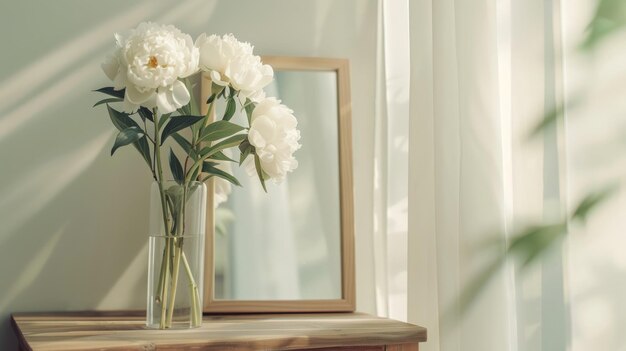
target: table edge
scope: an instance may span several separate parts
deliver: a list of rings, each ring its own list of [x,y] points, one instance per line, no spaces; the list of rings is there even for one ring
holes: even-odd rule
[[[19,319],[23,317],[26,318],[37,316],[38,317],[53,317],[57,316],[62,317],[108,318],[125,317],[136,318],[143,317],[145,311],[139,310],[134,310],[88,311],[83,311],[40,312],[24,312],[12,313],[10,316],[12,328],[18,340],[21,350],[32,350],[28,342],[19,325]],[[406,324],[415,328],[415,332],[412,337],[412,340],[405,340],[399,344],[410,343],[422,343],[427,341],[427,328],[414,324],[360,312],[335,312],[331,313],[317,312],[315,313],[262,313],[240,314],[226,315],[229,316],[256,316],[265,315],[276,316],[297,315],[302,316],[313,315],[317,316],[330,315],[354,315],[371,317],[380,319],[384,319]],[[203,317],[213,317],[226,316],[222,314],[204,314]],[[374,344],[368,343],[368,346],[388,345],[384,343]]]

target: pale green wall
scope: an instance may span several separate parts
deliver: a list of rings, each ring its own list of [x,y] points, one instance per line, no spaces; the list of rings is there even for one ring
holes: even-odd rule
[[[144,20],[174,24],[194,37],[202,31],[220,33],[231,32],[241,39],[252,42],[260,54],[343,57],[351,60],[354,131],[355,199],[356,208],[358,305],[360,310],[374,312],[371,239],[372,231],[372,170],[374,111],[377,0],[360,0],[182,1],[33,1],[21,0],[1,3],[0,9],[0,252],[0,349],[15,347],[8,321],[10,312],[35,311],[144,308],[148,190],[150,178],[142,162],[132,149],[120,150],[114,159],[108,156],[114,131],[103,109],[94,110],[90,106],[99,98],[89,90],[108,84],[98,65],[113,44],[113,33],[131,27]]]

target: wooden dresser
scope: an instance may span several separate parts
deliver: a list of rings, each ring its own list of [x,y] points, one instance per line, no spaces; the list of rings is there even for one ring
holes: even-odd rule
[[[131,314],[119,312],[86,312],[82,313],[13,314],[12,324],[22,350],[70,351],[75,350],[305,350],[309,349],[324,350],[359,350],[418,351],[418,343],[426,341],[426,329],[415,325],[359,313],[276,314],[236,315],[222,315],[204,316],[203,326],[195,329],[162,331],[145,329],[142,314]]]

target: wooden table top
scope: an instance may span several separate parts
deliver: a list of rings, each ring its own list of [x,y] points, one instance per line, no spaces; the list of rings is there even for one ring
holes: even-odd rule
[[[270,349],[290,350],[294,349],[339,347],[348,345],[373,346],[414,343],[426,341],[426,329],[419,326],[360,313],[273,314],[239,315],[220,315],[204,316],[203,324],[200,328],[180,330],[154,330],[145,328],[145,316],[138,314],[132,316],[127,313],[117,312],[82,312],[78,313],[28,313],[12,315],[12,324],[22,348],[28,350],[154,350],[178,350],[187,348],[197,350],[214,349],[243,350]]]

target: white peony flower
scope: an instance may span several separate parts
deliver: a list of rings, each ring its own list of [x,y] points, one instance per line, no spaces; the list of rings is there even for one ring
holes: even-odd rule
[[[158,107],[160,113],[170,113],[187,104],[190,99],[190,94],[186,87],[179,79],[184,78],[196,72],[198,68],[199,52],[189,35],[183,33],[175,27],[170,25],[160,25],[148,22],[142,23],[126,37],[116,34],[117,49],[102,65],[103,71],[113,81],[115,90],[125,89],[124,108],[125,112],[133,112],[142,106],[149,108]]]
[[[232,34],[224,35],[221,37],[215,35],[207,36],[203,32],[196,41],[196,45],[199,49],[200,53],[200,57],[199,66],[201,70],[209,72],[213,82],[219,85],[225,86],[230,85],[235,89],[240,92],[240,97],[245,98],[256,96],[259,92],[273,80],[273,70],[271,66],[262,64],[260,57],[253,54],[253,47],[248,43],[238,41]]]
[[[248,137],[250,144],[254,146],[264,172],[277,182],[282,181],[286,174],[297,168],[298,162],[292,154],[302,146],[298,143],[301,134],[297,128],[297,121],[293,114],[292,110],[282,104],[280,100],[271,97],[263,100],[258,103],[252,113],[251,122]]]
[[[261,102],[262,100],[266,99],[266,94],[264,90],[259,90],[257,93],[253,94],[248,97],[252,102],[257,103]]]

